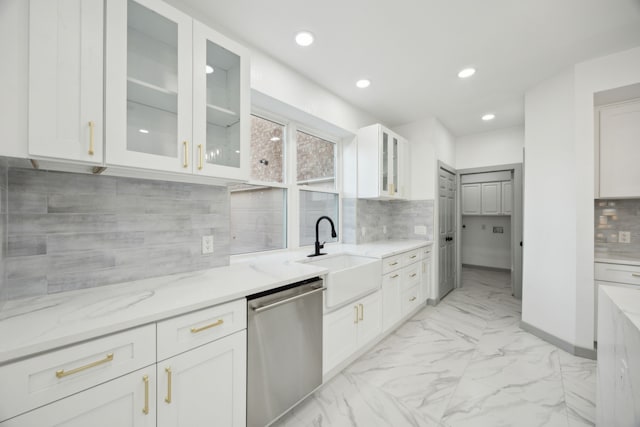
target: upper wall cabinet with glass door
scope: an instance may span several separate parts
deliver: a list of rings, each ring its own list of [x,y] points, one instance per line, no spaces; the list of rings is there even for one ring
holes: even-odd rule
[[[67,160],[98,165],[103,163],[103,51],[104,5],[103,0],[31,0],[29,7],[29,95],[28,154],[34,157]]]
[[[190,174],[199,174],[235,180],[246,179],[246,166],[239,156],[247,143],[243,139],[248,138],[248,64],[243,50],[235,44],[229,49],[222,43],[231,43],[178,10],[158,0],[109,0],[107,4],[106,83],[106,164],[112,165]],[[235,55],[231,52],[235,49],[243,51]]]
[[[193,81],[194,87],[194,117],[193,124],[195,173],[235,180],[249,180],[249,146],[251,125],[250,120],[249,67],[248,53],[245,48],[198,22],[194,21],[194,59]]]
[[[358,198],[387,199],[402,199],[407,197],[406,178],[409,174],[409,164],[407,152],[408,148],[408,141],[378,124],[359,129],[358,134]]]

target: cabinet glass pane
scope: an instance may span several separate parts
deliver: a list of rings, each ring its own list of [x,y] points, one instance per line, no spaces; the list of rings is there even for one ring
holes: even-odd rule
[[[282,183],[284,175],[284,145],[283,141],[285,126],[256,116],[251,116],[250,163],[251,170],[250,175],[251,180],[266,182],[275,182]]]
[[[318,219],[322,216],[327,216],[331,218],[335,226],[336,232],[339,232],[338,214],[339,198],[338,194],[312,191],[300,191],[300,227],[299,232],[301,246],[308,245],[313,245],[315,241],[315,226]],[[331,238],[331,227],[328,221],[324,220],[319,223],[319,241],[334,242],[339,238]]]
[[[205,161],[211,164],[240,168],[240,57],[226,49],[210,41],[207,41],[207,62],[204,70],[195,70],[206,74],[206,91],[207,113],[206,146]]]
[[[382,154],[382,189],[384,192],[388,191],[388,182],[389,178],[388,174],[389,160],[389,141],[388,134],[383,131]]]
[[[297,130],[296,134],[297,184],[311,186],[315,188],[335,189],[335,144],[331,142],[315,136]]]
[[[127,56],[127,150],[176,158],[178,157],[177,130],[178,54],[177,50],[178,32],[177,24],[151,10],[144,7],[132,0],[128,0]]]
[[[392,181],[394,185],[393,192],[393,193],[397,193],[398,191],[398,140],[397,138],[393,138],[393,176]]]

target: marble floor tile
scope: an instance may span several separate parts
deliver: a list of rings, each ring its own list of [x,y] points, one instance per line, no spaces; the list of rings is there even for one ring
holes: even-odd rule
[[[532,335],[520,328],[521,302],[511,296],[509,273],[479,269],[463,268],[462,287],[453,291],[434,308],[429,305],[274,424],[278,427],[347,427],[351,426],[372,427],[434,426],[441,427],[471,426],[475,427],[518,426],[593,426],[595,421],[595,361],[575,357]]]

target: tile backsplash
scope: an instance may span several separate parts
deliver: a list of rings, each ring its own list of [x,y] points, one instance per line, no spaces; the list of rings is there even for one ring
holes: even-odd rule
[[[226,187],[182,183],[9,168],[7,176],[8,209],[6,235],[4,287],[8,299],[93,287],[132,280],[228,265],[229,261],[229,193]],[[210,234],[214,236],[214,255],[201,255],[201,237]]]
[[[345,199],[343,201],[343,239],[345,243],[357,244],[368,243],[380,240],[399,239],[433,240],[433,220],[434,204],[433,200],[401,201],[388,201],[361,199]],[[421,226],[426,228],[426,234],[415,234],[415,226]]]
[[[0,159],[0,309],[7,298],[5,279],[5,267],[7,224],[7,180],[8,168],[4,159]]]
[[[640,257],[640,199],[628,199],[624,200],[595,200],[595,222],[594,226],[595,240],[595,247],[596,257],[601,256],[611,256],[615,257],[615,255],[636,256]],[[620,243],[620,232],[630,232],[630,243]]]

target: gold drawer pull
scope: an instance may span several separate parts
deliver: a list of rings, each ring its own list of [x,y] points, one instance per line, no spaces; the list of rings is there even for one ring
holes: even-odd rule
[[[88,364],[83,366],[66,371],[63,369],[56,371],[56,377],[61,378],[72,375],[103,364],[113,360],[114,356],[114,353],[108,353],[105,358]]]
[[[358,320],[361,321],[363,320],[364,312],[363,304],[358,304],[360,314]]]
[[[202,170],[203,168],[203,155],[202,144],[199,144],[198,147],[198,170]]]
[[[411,302],[415,300],[416,300],[417,297],[413,296],[415,297],[410,298],[409,301]]]
[[[94,128],[95,124],[93,121],[89,121],[88,124],[90,132],[89,145],[89,147],[88,154],[93,156],[94,154]]]
[[[412,277],[412,278],[417,276],[417,273],[414,273],[409,276]]]
[[[188,167],[188,143],[187,141],[183,141],[184,156],[183,167],[186,168]]]
[[[193,327],[190,329],[191,333],[196,333],[215,327],[222,325],[224,323],[224,319],[219,319],[219,320],[215,322],[205,326],[197,328]]]
[[[165,398],[165,402],[169,404],[171,403],[172,399],[172,371],[170,367],[169,368],[165,368],[165,372],[167,373],[167,395]]]
[[[632,275],[631,273],[632,277],[640,277],[640,274],[638,273],[632,273]]]
[[[392,279],[399,277],[399,274],[394,274],[396,275],[391,276],[391,280]]]
[[[415,255],[410,256],[410,259],[413,259],[417,257],[417,255],[413,254]]]
[[[142,411],[145,415],[149,415],[149,379],[148,375],[144,375],[143,378],[144,385],[145,389],[145,392],[144,407]]]
[[[389,263],[389,266],[394,266],[398,264],[398,262],[396,261],[392,263]]]
[[[359,311],[358,306],[354,306],[355,315],[354,319],[354,323],[357,324],[358,322],[359,315]]]

